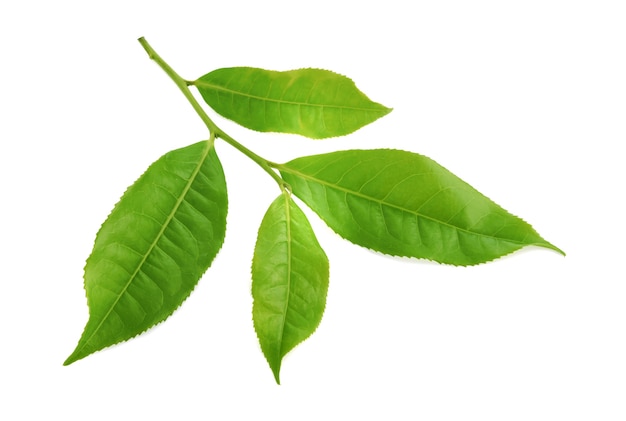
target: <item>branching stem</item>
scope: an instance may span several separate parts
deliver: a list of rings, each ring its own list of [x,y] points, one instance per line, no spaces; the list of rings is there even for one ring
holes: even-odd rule
[[[156,52],[149,44],[145,38],[141,36],[138,40],[148,55],[150,59],[154,60],[165,72],[170,78],[176,84],[208,129],[212,137],[220,138],[245,155],[256,163],[276,181],[282,191],[290,191],[289,185],[273,170],[270,162],[250,150],[230,136],[216,125],[209,117],[190,91],[189,87],[193,82],[185,80],[168,65]]]

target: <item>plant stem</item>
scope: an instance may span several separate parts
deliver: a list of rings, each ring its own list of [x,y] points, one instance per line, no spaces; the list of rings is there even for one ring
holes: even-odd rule
[[[174,71],[156,52],[143,37],[137,39],[144,49],[148,54],[149,58],[155,61],[166,73],[179,88],[182,92],[201,119],[206,125],[210,132],[216,132],[217,127],[207,115],[193,96],[187,85],[187,82]]]
[[[222,139],[252,160],[260,166],[273,177],[280,187],[283,190],[291,191],[290,187],[273,169],[273,164],[269,161],[255,153],[231,137],[220,129],[217,127],[217,136]]]
[[[149,44],[146,39],[142,37],[137,40],[148,54],[149,58],[155,61],[178,87],[204,123],[213,137],[222,139],[256,163],[276,181],[282,191],[290,191],[289,186],[285,182],[273,169],[268,161],[255,153],[238,142],[217,126],[209,117],[197,101],[188,87],[191,83],[185,80],[172,69],[156,52]]]

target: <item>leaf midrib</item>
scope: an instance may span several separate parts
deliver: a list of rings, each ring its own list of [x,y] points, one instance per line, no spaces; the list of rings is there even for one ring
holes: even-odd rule
[[[289,306],[291,289],[292,263],[292,238],[291,227],[290,200],[287,194],[283,192],[284,199],[286,228],[287,246],[287,290],[286,299],[283,310],[283,314],[284,314],[281,326],[280,339],[281,342],[279,351],[278,360],[280,365],[283,354],[284,340],[284,333],[287,320],[287,314]]]
[[[98,325],[84,342],[80,349],[81,351],[83,349],[100,329],[118,303],[122,296],[127,292],[128,288],[132,283],[148,258],[162,237],[169,224],[174,217],[196,178],[209,153],[212,146],[211,142],[207,141],[205,149],[203,151],[202,156],[187,183],[178,198],[170,213],[164,222],[160,230],[137,266],[137,267],[130,277],[128,281]],[[77,349],[75,353],[76,354],[80,351]]]
[[[319,104],[304,102],[288,101],[280,99],[275,99],[254,95],[212,84],[200,79],[194,82],[194,84],[198,89],[203,88],[205,89],[225,92],[243,97],[281,104],[297,106],[307,106],[321,108],[332,108],[366,112],[379,112],[384,113],[389,111],[386,107],[382,106],[375,108],[358,107],[350,106],[326,104]]]
[[[413,210],[407,209],[402,207],[361,193],[356,191],[345,188],[303,173],[285,166],[285,164],[275,166],[277,169],[317,183],[329,188],[335,189],[342,192],[386,206],[408,213],[413,214],[418,217],[423,218],[453,229],[473,235],[493,239],[498,239],[521,245],[526,245],[526,243],[508,238],[489,235],[473,231],[436,219]]]

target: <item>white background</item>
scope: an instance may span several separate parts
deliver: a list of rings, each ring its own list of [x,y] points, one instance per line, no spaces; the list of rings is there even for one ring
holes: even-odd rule
[[[272,419],[509,420],[626,420],[626,301],[623,149],[626,133],[626,14],[621,1],[319,1],[305,2],[249,1],[23,1],[0,4],[0,288],[0,420]],[[184,77],[192,80],[216,68],[242,65],[282,70],[304,67],[327,68],[350,76],[370,98],[395,109],[390,115],[345,138],[315,141],[294,136],[254,133],[215,116],[220,127],[266,158],[276,161],[339,149],[389,147],[406,149],[430,156],[507,209],[529,221],[544,237],[567,252],[567,258],[541,248],[529,248],[492,263],[469,268],[454,268],[416,260],[387,258],[343,241],[311,213],[307,212],[331,263],[331,284],[324,318],[316,333],[285,358],[278,387],[260,351],[251,321],[250,262],[258,224],[278,190],[270,178],[225,143],[217,146],[227,177],[230,199],[227,239],[219,255],[190,298],[170,319],[139,338],[95,354],[68,367],[61,366],[77,342],[88,315],[81,273],[97,230],[123,191],[161,154],[206,138],[206,130],[182,95],[135,40],[142,35]]]

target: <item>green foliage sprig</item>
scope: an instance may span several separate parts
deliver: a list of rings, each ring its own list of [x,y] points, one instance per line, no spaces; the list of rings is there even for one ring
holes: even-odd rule
[[[326,70],[304,69],[281,72],[245,67],[218,69],[190,82],[183,79],[154,51],[144,38],[138,39],[144,49],[180,89],[209,130],[209,139],[164,154],[125,192],[97,234],[94,247],[86,263],[84,280],[90,316],[77,346],[64,364],[68,365],[96,351],[135,336],[167,318],[187,298],[220,249],[225,237],[228,198],[224,174],[213,144],[220,138],[254,161],[277,182],[281,192],[268,209],[260,225],[252,263],[253,323],[263,352],[278,384],[282,357],[316,330],[324,311],[329,280],[329,262],[306,217],[291,196],[296,195],[342,237],[354,243],[390,255],[421,258],[452,265],[473,265],[493,260],[530,244],[563,252],[542,238],[527,222],[515,217],[431,159],[415,153],[391,149],[349,150],[298,158],[281,165],[264,159],[228,135],[211,120],[188,87],[195,86],[206,103],[219,114],[243,126],[257,131],[291,133],[317,139],[346,135],[389,113],[390,109],[367,98],[349,78]]]

